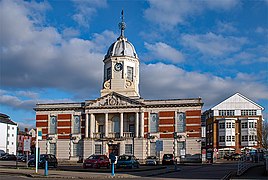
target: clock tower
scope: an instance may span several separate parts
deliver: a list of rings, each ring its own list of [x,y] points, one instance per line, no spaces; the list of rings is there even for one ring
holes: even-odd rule
[[[116,42],[115,42],[109,47],[108,51],[103,60],[104,64],[104,69],[103,88],[101,91],[101,97],[112,92],[116,92],[122,95],[132,98],[140,98],[139,91],[139,60],[134,47],[127,39],[124,35],[124,31],[126,27],[124,20],[123,11],[122,12],[122,20],[119,24],[119,26],[121,33]]]

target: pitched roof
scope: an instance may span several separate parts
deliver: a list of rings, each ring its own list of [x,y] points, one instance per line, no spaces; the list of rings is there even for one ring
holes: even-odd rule
[[[257,109],[264,110],[264,108],[258,104],[251,100],[245,96],[237,92],[233,95],[229,97],[215,106],[211,108],[212,110],[217,109],[226,109],[224,108],[231,109]]]
[[[1,113],[0,114],[0,123],[10,124],[13,125],[18,125],[16,123],[12,121],[8,115]]]

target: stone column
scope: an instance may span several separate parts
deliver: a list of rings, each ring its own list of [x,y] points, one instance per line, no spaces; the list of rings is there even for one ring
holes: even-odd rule
[[[95,123],[94,124],[95,118],[94,114],[90,114],[90,132],[89,137],[92,138],[93,138],[94,127]]]
[[[85,123],[85,138],[88,138],[89,122],[88,124],[89,120],[89,118],[88,120],[89,116],[87,112],[86,114]]]
[[[120,113],[120,137],[123,137],[123,113]]]
[[[138,137],[139,135],[139,112],[136,112],[135,126],[135,137]]]
[[[175,118],[174,116],[175,129],[174,132],[177,132],[178,127],[177,126],[178,119],[177,116],[177,111],[175,111],[175,116],[174,114]]]
[[[109,135],[108,122],[108,113],[105,113],[105,137],[108,137]]]
[[[144,135],[144,112],[141,112],[141,116],[140,123],[141,121],[140,126],[140,135],[143,139]]]

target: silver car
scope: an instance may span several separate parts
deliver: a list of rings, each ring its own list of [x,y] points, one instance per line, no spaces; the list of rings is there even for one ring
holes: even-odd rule
[[[146,159],[146,165],[158,165],[159,163],[159,158],[156,156],[148,156]]]

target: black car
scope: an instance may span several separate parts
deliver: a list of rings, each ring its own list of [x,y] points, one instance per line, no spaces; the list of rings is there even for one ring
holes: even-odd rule
[[[175,163],[175,159],[173,155],[174,154],[164,154],[163,157],[162,161],[162,165],[173,165]]]
[[[223,158],[229,160],[232,158],[232,154],[230,153],[226,153]]]
[[[18,155],[17,158],[19,162],[26,162],[27,157],[25,156],[27,155]]]
[[[56,157],[54,156],[56,155],[48,154],[41,154],[40,156],[39,167],[43,168],[45,167],[45,163],[47,160],[48,164],[48,167],[52,167],[56,168],[58,166],[58,162]],[[28,161],[28,165],[29,167],[31,166],[35,166],[35,162],[36,162],[35,158],[36,157],[32,158]]]
[[[9,161],[15,161],[17,159],[16,155],[5,153],[7,154],[2,155],[0,158],[0,160]]]

